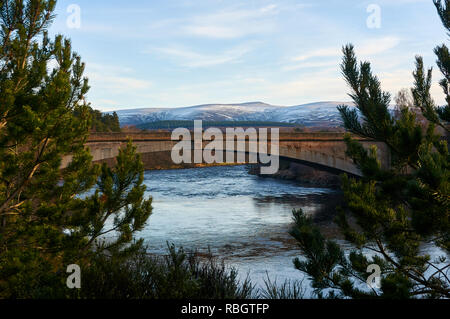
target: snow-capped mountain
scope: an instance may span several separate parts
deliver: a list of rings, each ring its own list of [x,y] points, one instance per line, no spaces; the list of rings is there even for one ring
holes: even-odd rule
[[[169,120],[193,120],[216,121],[262,121],[279,122],[296,123],[308,126],[326,125],[327,126],[339,126],[341,121],[337,106],[343,104],[351,105],[351,103],[337,102],[322,102],[293,106],[277,106],[259,102],[249,102],[251,103],[233,104],[211,104],[178,108],[148,108],[124,110],[120,110],[116,111],[119,117],[122,126],[129,125],[136,125],[153,122]]]

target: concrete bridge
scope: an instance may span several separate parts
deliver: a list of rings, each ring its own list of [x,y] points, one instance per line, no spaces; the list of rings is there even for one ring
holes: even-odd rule
[[[346,146],[343,137],[343,133],[286,133],[280,132],[279,139],[279,154],[271,154],[274,155],[279,155],[281,159],[297,162],[325,170],[336,172],[344,172],[359,176],[362,174],[350,158],[346,157]],[[152,168],[152,153],[171,152],[172,148],[182,140],[171,140],[171,132],[144,132],[142,133],[94,133],[90,135],[87,145],[91,152],[94,162],[106,162],[112,164],[120,149],[131,139],[136,146],[138,151],[141,155],[146,169]],[[384,167],[388,167],[390,162],[390,155],[385,144],[365,139],[357,138],[366,148],[376,144],[378,151],[378,157]],[[245,145],[246,154],[250,150],[251,143],[257,143],[251,139],[245,138]],[[65,168],[72,158],[68,157],[64,158],[62,166]],[[203,140],[203,147],[212,141]],[[236,138],[234,150],[237,149],[236,145],[240,142]],[[268,144],[269,154],[271,147],[270,138]],[[224,145],[224,152],[228,151]]]

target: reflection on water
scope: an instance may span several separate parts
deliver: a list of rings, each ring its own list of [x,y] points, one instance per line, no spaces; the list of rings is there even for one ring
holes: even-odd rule
[[[146,228],[137,236],[145,239],[152,253],[162,254],[166,252],[167,242],[190,249],[205,251],[210,248],[213,254],[225,259],[227,263],[238,268],[241,275],[249,275],[256,282],[260,283],[267,273],[272,277],[281,280],[285,278],[302,279],[302,274],[293,268],[292,259],[299,254],[295,243],[288,233],[292,223],[292,210],[301,208],[312,214],[317,211],[333,191],[328,189],[312,188],[304,188],[293,182],[259,178],[248,174],[245,165],[234,167],[217,167],[181,170],[153,171],[146,172],[145,179],[149,196],[153,196],[153,213]]]

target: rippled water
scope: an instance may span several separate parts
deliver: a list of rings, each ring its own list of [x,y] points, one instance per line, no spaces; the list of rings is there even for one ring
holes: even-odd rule
[[[186,250],[194,250],[207,253],[209,248],[213,255],[224,259],[227,264],[238,269],[241,280],[248,276],[258,288],[264,287],[264,279],[268,277],[281,283],[287,280],[304,280],[304,275],[293,267],[293,259],[301,256],[295,242],[289,235],[289,231],[292,226],[292,210],[300,208],[311,214],[318,214],[322,207],[336,197],[336,193],[331,189],[305,188],[294,182],[262,178],[248,174],[246,166],[218,167],[180,170],[150,171],[145,173],[145,183],[148,189],[146,196],[153,196],[153,214],[149,219],[147,227],[136,236],[145,240],[152,254],[167,254],[167,243],[172,243],[179,247],[183,246]],[[424,244],[422,248],[423,254],[430,254],[434,259],[445,254],[432,245]],[[305,297],[315,297],[306,279],[303,286],[306,290]],[[348,255],[349,250],[345,242],[338,240]],[[373,254],[368,250],[367,255]]]
[[[195,169],[156,171],[148,171],[145,175],[145,183],[148,189],[148,196],[153,196],[153,213],[149,220],[148,225],[138,236],[145,239],[152,253],[165,254],[168,242],[190,249],[196,249],[200,251],[207,251],[209,246],[214,255],[225,259],[228,264],[237,268],[241,276],[249,275],[254,283],[261,284],[267,273],[272,279],[276,278],[280,281],[303,278],[303,274],[294,269],[292,261],[299,253],[295,243],[288,233],[292,223],[292,210],[302,208],[311,214],[317,211],[333,191],[328,189],[302,187],[293,182],[262,178],[248,174],[245,166],[217,167]]]

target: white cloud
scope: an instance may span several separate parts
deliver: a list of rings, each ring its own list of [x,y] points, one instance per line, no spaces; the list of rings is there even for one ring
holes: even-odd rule
[[[307,68],[321,68],[335,65],[338,66],[342,55],[342,47],[327,47],[305,52],[306,53],[293,57],[289,63],[282,68],[285,71],[289,71]],[[365,59],[369,58],[372,60],[378,55],[380,55],[398,46],[400,42],[399,38],[391,36],[380,38],[376,38],[365,40],[360,43],[355,43],[355,50],[359,59]]]
[[[97,99],[99,100],[95,100],[95,105],[101,105],[103,107],[108,106],[115,107],[120,104],[115,100],[105,99]]]
[[[280,83],[273,83],[266,88],[271,100],[283,100],[290,104],[295,104],[328,100],[335,100],[342,101],[348,99],[346,94],[348,91],[345,82],[339,75],[336,69],[329,68],[314,72],[303,74],[296,79]]]
[[[314,50],[293,58],[292,60],[295,61],[299,61],[299,62],[308,60],[313,58],[332,57],[337,56],[341,53],[341,49],[339,48],[321,48],[323,49]]]
[[[380,54],[385,52],[395,47],[400,43],[400,39],[396,37],[390,36],[380,38],[375,38],[363,41],[360,45],[356,44],[355,47],[356,53],[364,56],[368,56]],[[323,48],[316,50],[310,51],[304,54],[295,57],[291,60],[299,62],[304,61],[315,58],[327,58],[341,56],[342,54],[342,47],[329,47],[327,48]]]
[[[356,46],[356,53],[365,56],[370,56],[380,54],[398,46],[400,42],[399,38],[392,36],[388,36],[383,38],[371,39],[363,42],[359,50]]]
[[[107,75],[101,73],[97,73],[88,73],[88,76],[91,81],[96,84],[97,87],[106,88],[110,90],[115,90],[126,91],[133,90],[146,89],[152,86],[151,82],[130,77],[121,76]]]
[[[118,106],[119,102],[115,99],[121,99],[124,94],[134,96],[148,91],[152,86],[152,82],[140,79],[133,76],[134,71],[130,68],[112,65],[107,65],[92,63],[87,63],[85,75],[88,77],[91,88],[88,95],[95,108],[108,109],[113,106]]]
[[[192,68],[207,67],[229,63],[236,62],[241,58],[247,53],[252,50],[248,47],[244,46],[240,46],[228,50],[222,53],[214,54],[209,54],[199,53],[186,48],[174,47],[158,48],[153,51],[155,51],[172,58],[179,64],[182,66]]]
[[[412,70],[404,69],[382,72],[378,75],[383,89],[391,93],[392,96],[395,96],[402,88],[410,89],[413,85],[414,80],[412,74]],[[440,72],[433,68],[433,81],[430,93],[433,98],[437,104],[441,105],[445,104],[445,97],[443,93],[442,89],[439,85],[438,80],[443,76]]]
[[[277,6],[273,4],[256,9],[226,9],[215,13],[195,16],[188,21],[186,26],[182,27],[182,32],[188,35],[211,38],[226,39],[240,38],[248,35],[265,33],[273,30],[275,25],[272,19],[277,13]]]
[[[282,68],[283,71],[292,71],[300,69],[313,68],[322,68],[327,67],[338,66],[338,63],[335,61],[328,61],[324,62],[307,62],[295,64],[290,64]]]
[[[377,0],[377,4],[385,6],[384,5],[390,6],[388,5],[402,5],[406,4],[423,3],[430,3],[430,1],[428,0],[394,0],[396,1],[388,0]]]

